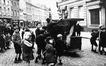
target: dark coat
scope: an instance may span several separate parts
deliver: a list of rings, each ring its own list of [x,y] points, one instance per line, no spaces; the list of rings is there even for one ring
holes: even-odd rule
[[[28,47],[28,46],[23,43],[25,42],[22,42],[22,47],[23,55],[22,53],[23,59],[24,61],[33,60],[34,59],[33,50],[32,51],[33,48],[32,47]]]
[[[55,49],[52,44],[47,44],[45,48],[46,50],[45,55],[44,53],[44,57],[46,61],[46,63],[56,63],[57,62],[57,58],[55,53],[56,53]]]
[[[100,45],[104,47],[106,47],[106,32],[101,32],[100,37]]]
[[[36,37],[36,43],[38,47],[39,48],[44,49],[46,45],[45,38],[46,37],[42,34],[40,34],[40,35]]]
[[[5,45],[5,40],[1,34],[0,36],[0,47],[6,46]]]
[[[63,53],[65,49],[65,45],[63,40],[58,39],[54,42],[56,42],[55,49],[56,47],[57,55],[61,56]]]
[[[90,40],[91,44],[97,46],[96,40],[98,36],[98,33],[93,33],[95,32],[91,33],[91,39]]]
[[[44,30],[40,30],[38,27],[35,32],[36,33],[36,37],[37,36],[44,33]]]

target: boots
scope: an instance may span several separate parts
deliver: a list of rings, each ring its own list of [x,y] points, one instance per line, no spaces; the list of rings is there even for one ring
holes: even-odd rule
[[[61,61],[60,59],[58,64],[61,65],[63,64]]]
[[[18,61],[17,56],[14,61],[14,63],[18,63]]]
[[[19,58],[18,55],[16,55],[14,62],[15,63],[20,63],[22,60],[19,54]],[[17,57],[18,57],[18,58],[17,59]]]
[[[36,57],[35,62],[36,63],[38,63],[38,57]]]
[[[59,56],[59,63],[57,64],[62,65],[63,64]]]

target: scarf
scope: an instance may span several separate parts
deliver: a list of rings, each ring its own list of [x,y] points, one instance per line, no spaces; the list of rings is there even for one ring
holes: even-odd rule
[[[32,47],[32,43],[28,42],[30,41],[24,40],[23,41],[23,42],[26,46],[31,47]]]

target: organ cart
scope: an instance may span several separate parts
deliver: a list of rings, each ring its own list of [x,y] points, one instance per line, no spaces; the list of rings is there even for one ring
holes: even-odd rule
[[[71,38],[70,45],[67,47],[69,48],[64,51],[69,52],[78,52],[76,51],[81,50],[81,45],[82,45],[81,41],[81,37],[80,36],[76,36],[75,33],[75,28],[78,21],[82,21],[85,19],[76,18],[73,18],[69,19],[65,19],[57,20],[53,20],[54,22],[49,24],[47,27],[49,27],[47,29],[51,36],[55,38],[58,34],[62,34],[63,35],[63,39],[65,42],[67,37],[71,32],[70,40]],[[73,29],[72,27],[73,25]],[[56,22],[55,23],[55,21],[56,21]]]

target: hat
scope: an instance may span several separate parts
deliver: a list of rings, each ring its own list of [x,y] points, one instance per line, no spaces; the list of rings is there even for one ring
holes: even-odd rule
[[[101,29],[104,28],[104,25],[99,25],[100,30]]]
[[[57,37],[62,37],[62,34],[58,34]]]
[[[24,39],[28,39],[31,34],[30,32],[25,32],[24,35]]]
[[[50,39],[49,42],[51,45],[53,43],[53,39]]]

